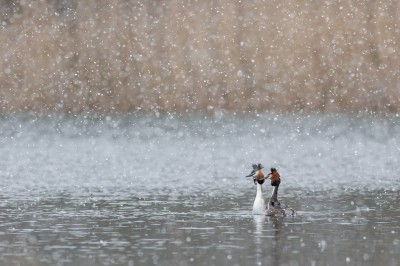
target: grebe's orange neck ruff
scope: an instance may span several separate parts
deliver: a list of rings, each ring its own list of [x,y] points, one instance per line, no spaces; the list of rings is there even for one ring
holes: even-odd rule
[[[256,184],[263,184],[265,180],[265,177],[262,171],[262,168],[265,168],[261,165],[263,164],[253,164],[252,166],[253,168],[252,172],[248,175],[245,177],[253,177],[253,182]]]
[[[271,173],[267,175],[267,179],[270,179],[271,181],[271,186],[275,186],[274,187],[272,194],[272,195],[269,201],[269,205],[276,206],[276,205],[280,205],[280,203],[278,199],[278,192],[279,186],[281,181],[280,176],[276,169],[277,168],[271,168]]]
[[[271,173],[267,175],[267,179],[270,179],[271,181],[271,186],[279,186],[279,185],[281,181],[280,176],[276,169],[275,168],[271,168]]]
[[[257,171],[256,172],[253,176],[253,180],[256,185],[256,182],[261,185],[264,183],[264,175],[261,169]]]

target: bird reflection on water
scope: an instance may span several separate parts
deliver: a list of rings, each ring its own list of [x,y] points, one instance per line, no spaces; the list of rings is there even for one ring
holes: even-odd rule
[[[274,114],[247,120],[238,118],[217,122],[212,119],[187,116],[178,119],[149,117],[118,116],[90,121],[94,127],[86,127],[83,116],[54,118],[16,119],[3,118],[2,159],[1,213],[0,254],[0,265],[116,265],[252,265],[323,265],[400,265],[399,219],[400,215],[400,183],[398,177],[400,126],[393,123],[394,133],[389,132],[390,124],[398,120],[359,117],[314,115],[309,117],[289,116],[274,122]],[[276,164],[282,172],[279,202],[290,205],[300,213],[294,217],[250,215],[257,187],[244,179],[232,180],[230,185],[214,178],[223,174],[235,176],[238,166],[245,159],[234,151],[256,151],[265,138],[265,147],[291,147],[278,155]],[[182,178],[183,166],[192,163],[202,157],[194,169],[199,179]],[[268,140],[260,131],[240,131],[238,127],[251,128],[255,122],[270,133]],[[266,205],[273,189],[268,179],[263,186]],[[211,176],[209,165],[215,165],[216,159],[223,165],[232,165],[226,169],[216,168]],[[149,171],[161,178],[156,185],[148,180]],[[336,177],[347,175],[352,182],[337,182]],[[282,161],[290,162],[293,168],[282,171],[286,164]],[[183,140],[189,148],[178,150]],[[386,177],[377,180],[377,173]],[[175,136],[176,132],[183,132],[182,136]],[[293,131],[296,135],[281,133]]]
[[[256,265],[266,265],[265,261],[268,261],[268,265],[280,265],[280,252],[279,243],[282,243],[280,236],[280,232],[283,228],[283,217],[272,217],[261,215],[253,215],[254,231],[254,242],[256,246]],[[268,246],[267,238],[273,238],[272,246]]]

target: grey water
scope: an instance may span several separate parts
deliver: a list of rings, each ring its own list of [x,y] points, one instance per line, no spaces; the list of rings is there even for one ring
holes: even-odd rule
[[[220,114],[213,116],[199,114],[177,115],[156,113],[152,115],[137,114],[125,115],[58,115],[48,116],[16,115],[0,117],[0,265],[277,265],[281,266],[312,265],[400,265],[400,200],[399,165],[400,124],[398,115],[338,114],[295,114],[269,113],[248,115]],[[253,216],[251,212],[257,187],[245,175],[250,174],[252,163],[262,163],[267,174],[270,167],[276,167],[282,178],[279,194],[280,201],[297,210],[296,217],[275,217]],[[263,188],[265,198],[269,197],[273,187],[266,184]]]

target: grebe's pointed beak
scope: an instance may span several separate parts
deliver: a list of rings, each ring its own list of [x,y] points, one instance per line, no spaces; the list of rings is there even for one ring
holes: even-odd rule
[[[252,177],[255,173],[255,171],[252,171],[251,174],[250,174],[245,177]]]
[[[271,173],[269,174],[264,178],[267,179],[271,179],[272,175]]]

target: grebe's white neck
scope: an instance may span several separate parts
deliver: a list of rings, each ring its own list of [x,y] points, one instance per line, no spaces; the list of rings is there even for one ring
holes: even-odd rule
[[[267,211],[264,199],[262,193],[262,184],[261,186],[258,182],[257,185],[257,192],[255,200],[253,206],[253,214],[260,215],[264,215]]]

